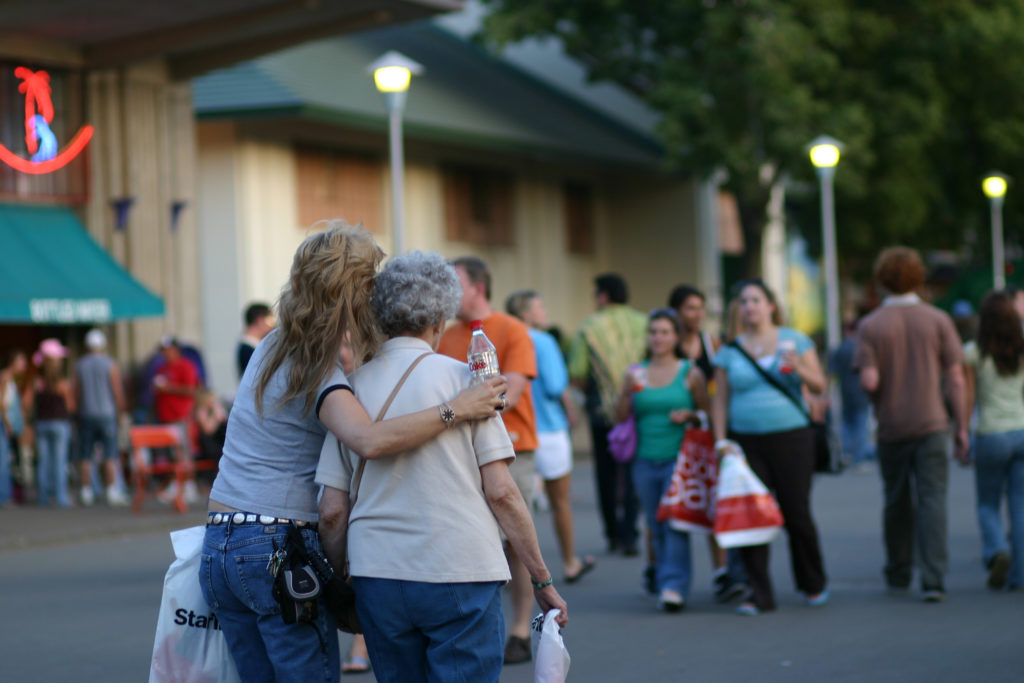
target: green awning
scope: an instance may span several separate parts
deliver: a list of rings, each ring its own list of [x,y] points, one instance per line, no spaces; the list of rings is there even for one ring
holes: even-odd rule
[[[88,324],[128,318],[164,315],[164,302],[144,287],[110,257],[89,235],[70,209],[60,207],[0,204],[0,323]]]

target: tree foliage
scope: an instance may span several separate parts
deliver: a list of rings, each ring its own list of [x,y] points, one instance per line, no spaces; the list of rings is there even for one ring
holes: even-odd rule
[[[843,256],[870,255],[882,244],[901,242],[926,247],[958,248],[978,237],[978,254],[988,253],[988,207],[979,187],[982,174],[994,168],[1024,180],[1024,94],[1015,81],[1024,74],[1024,0],[496,0],[485,0],[492,10],[485,22],[484,37],[499,44],[533,36],[555,36],[586,66],[591,79],[614,81],[632,90],[663,116],[659,132],[672,168],[704,176],[723,166],[728,172],[727,188],[737,195],[750,254],[757,254],[770,185],[785,175],[797,180],[814,180],[805,145],[823,132],[843,141],[846,147],[836,177],[839,241]],[[1005,208],[1009,241],[1016,241],[1014,226],[1024,225],[1011,185]]]

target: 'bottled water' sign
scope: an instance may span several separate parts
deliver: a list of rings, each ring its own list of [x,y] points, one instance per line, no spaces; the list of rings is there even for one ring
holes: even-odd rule
[[[29,301],[31,320],[36,323],[79,323],[106,322],[111,319],[111,302],[106,299],[52,299],[33,299]]]

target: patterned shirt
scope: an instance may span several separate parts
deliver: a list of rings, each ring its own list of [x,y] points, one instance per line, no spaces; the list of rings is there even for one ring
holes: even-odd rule
[[[647,315],[624,304],[610,304],[586,318],[572,344],[569,357],[569,372],[571,378],[587,382],[586,396],[587,408],[591,415],[596,414],[613,423],[614,407],[622,379],[628,367],[643,358],[646,346]]]

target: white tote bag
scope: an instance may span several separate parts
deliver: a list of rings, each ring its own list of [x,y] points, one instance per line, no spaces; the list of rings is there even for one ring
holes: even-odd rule
[[[205,527],[197,526],[172,532],[170,535],[176,558],[167,571],[158,619],[149,679],[150,683],[241,683],[219,623],[203,597],[199,582],[199,570]]]
[[[544,614],[538,614],[531,622],[531,641],[535,666],[534,683],[562,683],[566,681],[570,665],[570,656],[562,638],[561,630],[555,619],[561,610],[553,609]]]

